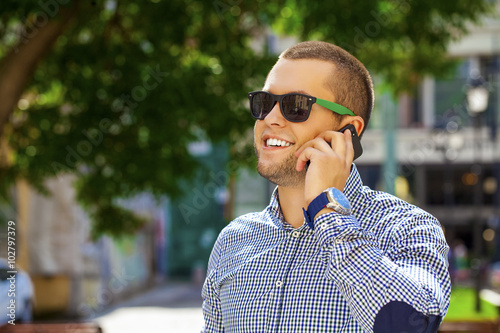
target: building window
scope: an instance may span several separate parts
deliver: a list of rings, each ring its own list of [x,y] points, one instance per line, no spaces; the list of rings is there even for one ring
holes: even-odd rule
[[[478,186],[481,194],[480,201],[482,205],[489,206],[494,205],[498,189],[498,181],[494,173],[494,168],[490,165],[482,165],[480,174],[478,175],[474,168],[469,165],[456,166],[444,165],[442,166],[429,166],[426,170],[426,203],[429,205],[453,205],[470,206],[474,205],[475,201],[476,186]]]

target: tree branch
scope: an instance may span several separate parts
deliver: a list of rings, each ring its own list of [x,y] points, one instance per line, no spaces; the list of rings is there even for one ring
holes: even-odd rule
[[[29,30],[25,29],[23,34],[17,46],[13,48],[0,64],[0,106],[0,136],[2,135],[4,127],[7,122],[27,84],[31,78],[40,60],[48,53],[59,36],[63,33],[64,29],[77,12],[77,0],[71,8],[61,8],[59,17],[55,19],[48,19],[46,14],[44,15],[47,20],[42,21],[36,20]]]

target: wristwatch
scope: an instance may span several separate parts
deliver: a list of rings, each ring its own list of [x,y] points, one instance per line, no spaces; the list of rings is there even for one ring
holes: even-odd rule
[[[317,214],[320,211],[324,208],[328,208],[332,209],[336,212],[343,215],[350,215],[352,211],[351,210],[351,206],[348,200],[342,192],[336,188],[332,187],[324,191],[311,202],[306,211],[303,207],[303,212],[307,223],[312,230],[314,230],[314,218]]]

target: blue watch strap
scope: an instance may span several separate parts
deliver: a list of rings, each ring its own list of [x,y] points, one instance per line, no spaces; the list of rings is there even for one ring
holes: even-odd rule
[[[311,230],[314,230],[314,218],[317,214],[320,211],[324,208],[325,208],[329,201],[325,193],[322,193],[319,195],[311,202],[306,211],[303,207],[303,212],[307,223]]]

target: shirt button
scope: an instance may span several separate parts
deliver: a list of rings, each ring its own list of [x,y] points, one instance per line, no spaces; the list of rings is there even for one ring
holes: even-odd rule
[[[328,226],[324,223],[320,225],[320,228],[323,230],[325,230],[327,227]]]
[[[342,240],[340,239],[335,239],[335,243],[337,244],[341,244],[342,242]]]
[[[282,281],[279,281],[279,279],[276,283],[276,285],[278,288],[282,286]]]
[[[293,237],[298,238],[300,235],[301,234],[297,231],[293,231],[292,234]]]

